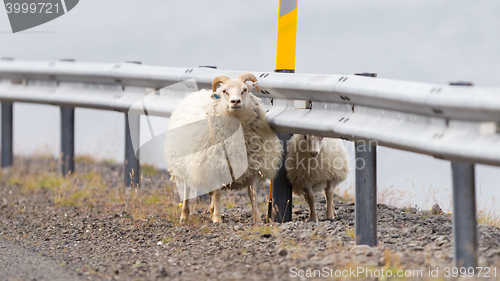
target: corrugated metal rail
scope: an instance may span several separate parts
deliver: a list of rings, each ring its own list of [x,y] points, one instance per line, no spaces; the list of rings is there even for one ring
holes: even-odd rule
[[[261,97],[268,110],[267,120],[278,133],[303,133],[342,138],[372,147],[372,143],[407,151],[415,152],[453,161],[454,200],[462,202],[461,208],[454,209],[455,214],[464,213],[463,217],[475,217],[474,192],[474,163],[500,166],[500,89],[401,81],[353,75],[331,75],[252,72],[259,80],[260,92],[255,94]],[[61,106],[62,126],[62,172],[73,172],[74,142],[74,107],[81,107],[126,112],[136,102],[154,91],[179,82],[194,78],[199,88],[209,88],[214,77],[221,75],[232,77],[240,75],[243,71],[228,71],[202,67],[196,68],[180,68],[149,66],[132,63],[86,63],[70,61],[50,61],[44,62],[1,60],[0,65],[0,100],[2,104],[2,166],[12,165],[12,102],[23,102],[49,104]],[[463,266],[475,266],[477,258],[477,222],[471,227],[461,228],[459,238],[454,240],[456,245],[465,245],[456,253],[457,263]],[[190,89],[160,91],[148,105],[148,114],[168,117],[179,101]],[[131,147],[132,138],[129,134],[126,138],[125,183],[137,185],[139,164]],[[375,153],[365,155],[371,174],[376,175],[376,164]],[[370,189],[370,194],[376,194],[376,176],[370,176],[374,183],[362,188]],[[358,243],[376,245],[371,238],[366,240],[357,236]],[[307,108],[299,108],[294,105],[296,100],[307,101]],[[371,209],[363,211],[375,212],[373,204],[369,204]],[[465,199],[459,197],[462,193],[467,195]],[[463,169],[471,172],[463,173]]]

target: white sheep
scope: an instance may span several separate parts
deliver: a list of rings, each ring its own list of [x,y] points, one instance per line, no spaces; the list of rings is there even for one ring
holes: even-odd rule
[[[248,168],[237,178],[224,188],[237,189],[248,187],[248,193],[253,212],[253,222],[261,222],[256,199],[256,187],[262,184],[263,180],[275,178],[281,160],[282,146],[274,131],[270,127],[267,122],[264,108],[259,98],[249,92],[255,85],[258,91],[257,78],[252,74],[246,73],[234,79],[224,76],[219,76],[214,79],[212,85],[212,91],[202,90],[190,94],[181,101],[177,109],[171,114],[168,131],[197,122],[207,122],[200,120],[216,120],[212,116],[224,116],[236,118],[241,125],[246,153],[243,158],[248,162]],[[205,181],[213,183],[209,170],[224,169],[228,164],[224,161],[214,162],[210,151],[182,158],[178,158],[172,161],[172,154],[169,158],[169,143],[167,140],[166,147],[170,173],[178,185],[188,183],[201,187]],[[221,131],[213,127],[218,125],[214,122],[210,121],[210,134],[201,133],[197,135],[196,130],[181,133],[186,136],[177,141],[184,145],[208,148],[220,139],[224,139],[226,136],[213,135]],[[221,222],[220,187],[212,192],[212,201],[210,207],[213,222]],[[182,207],[181,222],[187,219],[189,215],[189,202],[186,196]],[[189,184],[186,184],[185,195],[190,191]],[[214,190],[207,187],[207,191]]]
[[[310,216],[309,220],[314,221],[318,220],[314,204],[314,192],[318,192],[324,190],[327,207],[326,215],[327,219],[334,220],[333,194],[335,187],[340,183],[346,179],[349,171],[348,164],[348,157],[341,140],[308,135],[295,134],[289,141],[286,161],[285,166],[287,171],[287,175],[292,185],[294,195],[303,195],[310,209]]]

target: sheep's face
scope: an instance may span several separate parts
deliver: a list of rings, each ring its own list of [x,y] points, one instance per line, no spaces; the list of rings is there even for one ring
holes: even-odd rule
[[[239,110],[244,107],[247,103],[247,98],[250,92],[251,88],[248,84],[243,82],[238,79],[229,80],[224,83],[220,88],[220,94],[226,104],[229,111],[235,111]]]
[[[312,157],[316,157],[318,156],[320,152],[322,147],[322,143],[323,137],[316,136],[312,135],[304,135],[304,138],[307,142],[307,148]]]
[[[250,91],[255,85],[258,91],[258,85],[256,77],[250,73],[240,75],[237,79],[230,79],[226,76],[220,76],[216,77],[212,83],[212,91],[220,97],[222,102],[221,106],[231,114],[236,114],[244,108],[250,101]],[[221,85],[218,89],[217,87],[221,84]]]

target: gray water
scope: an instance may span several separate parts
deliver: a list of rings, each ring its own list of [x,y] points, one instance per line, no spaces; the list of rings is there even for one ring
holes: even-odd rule
[[[215,65],[221,69],[273,71],[275,62],[277,1],[152,1],[84,0],[67,14],[53,21],[25,32],[11,34],[6,11],[0,7],[0,56],[26,60],[53,60],[68,58],[89,62],[107,62],[140,61],[144,64],[180,67],[195,67],[201,65]],[[296,71],[302,73],[351,74],[357,72],[377,72],[379,77],[446,84],[451,81],[472,81],[478,86],[500,87],[500,1],[423,1],[335,1],[329,0],[307,1],[301,0],[299,4]],[[451,190],[450,163],[430,157],[380,147],[378,151],[378,189],[390,188],[415,193],[414,199],[407,195],[400,196],[400,204],[416,204],[427,208],[437,201],[448,210]],[[121,113],[82,109],[76,109],[76,154],[90,154],[97,158],[108,158],[123,162],[124,118]],[[48,153],[59,155],[59,109],[51,106],[16,104],[14,108],[14,154]],[[477,165],[478,202],[483,206],[488,205],[494,196],[499,196],[500,168]],[[353,186],[354,172],[341,189]]]

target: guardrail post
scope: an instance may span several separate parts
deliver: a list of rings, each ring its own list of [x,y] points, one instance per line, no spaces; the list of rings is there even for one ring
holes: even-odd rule
[[[287,153],[287,141],[291,138],[292,134],[286,133],[277,133],[278,138],[279,138],[283,145],[282,164],[278,172],[276,177],[273,182],[272,199],[272,218],[274,222],[278,222],[282,223],[291,221],[292,203],[292,187],[290,182],[287,176],[286,167],[284,165]]]
[[[477,264],[478,236],[477,231],[476,203],[475,188],[475,165],[470,163],[452,162],[453,196],[453,224],[454,246],[454,253],[455,265],[458,267],[471,267],[475,268]],[[473,86],[473,83],[467,82],[453,82],[449,85],[460,86]]]
[[[12,166],[13,160],[13,103],[2,102],[1,105],[1,163],[1,167],[7,167]]]
[[[356,244],[362,245],[377,246],[377,204],[376,157],[376,145],[373,145],[361,142],[355,142],[355,148],[356,184],[355,193],[355,224]]]
[[[475,186],[475,177],[474,164],[452,162],[453,192],[453,224],[454,246],[454,251],[455,265],[458,267],[471,267],[475,268],[477,265],[477,251],[478,247],[477,228]]]
[[[273,182],[272,199],[272,219],[274,222],[278,222],[282,223],[291,221],[292,203],[292,187],[287,175],[285,164],[286,157],[287,153],[287,141],[291,138],[292,134],[286,133],[276,133],[283,146],[282,160],[282,164],[278,172],[276,177]],[[293,73],[296,71],[289,69],[279,69],[274,72],[283,73]]]
[[[134,187],[139,187],[139,177],[140,169],[139,160],[139,156],[136,157],[133,147],[133,142],[132,138],[135,138],[135,143],[139,144],[139,137],[140,133],[139,131],[140,115],[125,114],[125,149],[124,172],[124,185]],[[138,129],[136,134],[132,135],[130,129],[130,125]]]
[[[355,226],[356,244],[360,245],[377,246],[377,183],[376,160],[377,162],[376,152],[377,146],[368,142],[360,141],[355,143],[355,166],[356,172],[355,187]],[[377,73],[361,73],[355,75],[372,77],[376,77]]]
[[[66,107],[60,106],[61,116],[61,171],[62,175],[66,175],[74,173],[74,118],[75,120],[74,114],[75,110],[74,107]]]

